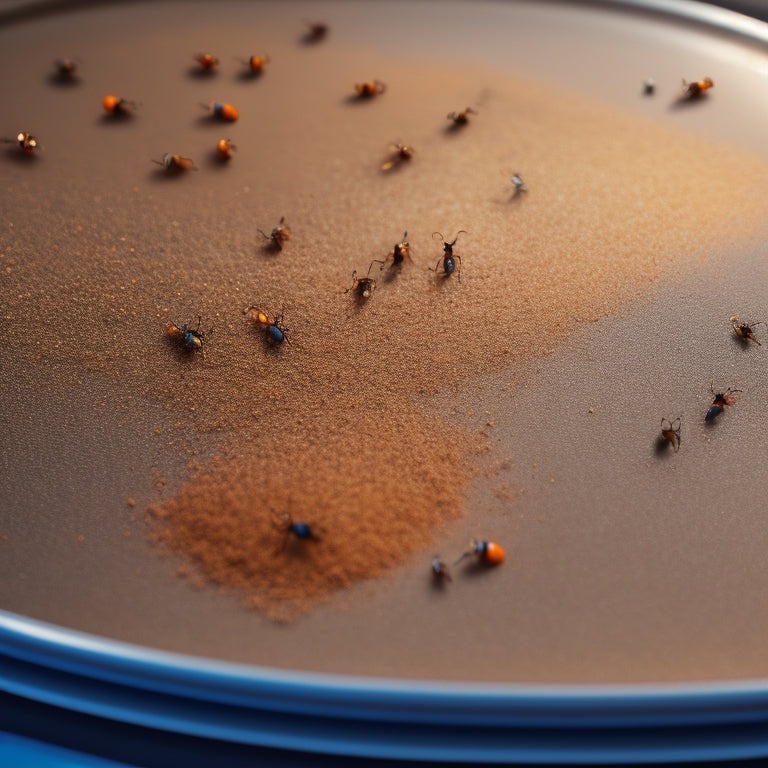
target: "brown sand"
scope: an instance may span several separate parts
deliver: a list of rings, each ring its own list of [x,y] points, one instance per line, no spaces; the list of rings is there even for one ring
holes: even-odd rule
[[[438,410],[434,396],[553,350],[581,323],[598,319],[644,293],[672,264],[733,245],[764,213],[768,172],[755,157],[552,88],[477,68],[415,67],[361,48],[301,47],[275,32],[270,69],[257,83],[240,81],[232,64],[216,81],[216,98],[235,103],[242,116],[236,125],[219,126],[199,117],[198,104],[211,99],[211,84],[185,75],[188,35],[170,45],[164,33],[146,42],[158,55],[152,73],[130,67],[131,35],[91,54],[95,65],[81,88],[53,89],[34,121],[46,150],[28,162],[9,153],[4,159],[4,366],[39,372],[38,387],[55,389],[98,375],[106,382],[105,398],[164,403],[155,449],[199,460],[187,477],[173,477],[152,505],[152,537],[190,559],[193,575],[236,590],[271,617],[288,620],[334,591],[376,576],[420,550],[427,564],[441,526],[463,513],[474,455],[488,438],[458,430]],[[415,260],[398,271],[375,272],[378,290],[364,305],[347,292],[353,269],[365,273],[372,259],[384,258],[407,229]],[[242,313],[252,303],[284,318],[290,343],[273,349]],[[99,102],[108,85],[143,103],[135,117],[115,125],[100,119]],[[203,353],[179,354],[164,335],[167,322],[195,324],[199,314],[205,335]],[[444,278],[431,272],[442,254],[434,230],[452,238],[460,228],[461,275]],[[317,528],[321,541],[284,543],[273,516],[286,513]],[[201,170],[169,179],[149,162],[167,151],[193,156]],[[414,159],[386,175],[378,169],[395,139],[414,145]],[[387,82],[387,93],[364,104],[349,101],[354,81],[374,77]],[[270,230],[284,215],[292,236],[279,254],[265,248],[255,229]],[[449,131],[445,113],[472,104],[479,112],[463,130]],[[225,133],[239,148],[225,167],[207,155]],[[530,192],[513,197],[508,177],[518,170]],[[220,36],[234,54],[248,45],[230,29]],[[703,119],[717,107],[716,93],[696,109]],[[79,419],[99,418],[86,407]]]

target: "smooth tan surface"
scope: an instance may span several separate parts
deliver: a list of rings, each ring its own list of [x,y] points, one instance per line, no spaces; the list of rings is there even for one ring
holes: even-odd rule
[[[2,57],[25,74],[7,84],[3,133],[38,132],[43,149],[35,159],[3,154],[4,368],[13,384],[4,391],[3,607],[120,639],[253,663],[361,674],[535,682],[688,680],[765,675],[762,661],[760,483],[750,457],[765,455],[759,431],[762,347],[735,344],[727,317],[761,320],[760,239],[768,175],[756,149],[763,107],[748,96],[759,75],[754,51],[672,25],[559,6],[437,4],[217,5],[214,22],[170,4],[107,7],[6,28]],[[444,589],[433,588],[428,564],[436,551],[453,562],[471,536],[492,538],[507,549],[507,561],[497,569],[459,568]],[[376,272],[378,289],[364,306],[350,296],[351,273],[386,255],[407,229],[415,260],[399,271]],[[290,344],[272,350],[242,312],[253,303],[284,317]],[[285,549],[272,517],[283,512],[319,527],[323,540]],[[167,322],[195,324],[201,315],[205,354],[179,355],[164,335]],[[441,250],[431,232],[453,236],[460,228],[461,280],[433,274]],[[744,390],[718,424],[703,429],[710,384]],[[653,450],[660,418],[684,417],[682,450],[669,456]],[[49,60],[62,55],[81,57],[82,83],[64,87],[48,82]],[[132,119],[115,122],[101,116],[101,98],[110,91],[141,103]],[[708,74],[717,84],[706,100],[682,105],[679,82]],[[193,157],[200,170],[170,178],[151,162],[167,152]],[[378,169],[396,139],[415,146],[414,160],[385,175]],[[282,252],[269,252],[256,229],[270,230],[283,215],[292,233]],[[213,123],[200,105],[215,99],[238,106],[236,124]],[[332,27],[327,41],[302,46],[303,21],[319,15]],[[263,78],[247,80],[237,59],[264,52],[272,58]],[[370,103],[351,100],[354,83],[376,78],[388,86]],[[205,49],[222,58],[213,77],[196,76],[192,54]],[[450,132],[446,112],[472,105],[479,112],[463,130]],[[219,137],[231,138],[239,148],[226,166],[212,155]],[[530,192],[513,198],[509,175],[521,172]],[[159,535],[176,553],[164,559],[148,540]],[[639,92],[647,75],[660,84],[653,99]],[[601,53],[576,67],[585,49]],[[655,72],[644,65],[653,43]]]

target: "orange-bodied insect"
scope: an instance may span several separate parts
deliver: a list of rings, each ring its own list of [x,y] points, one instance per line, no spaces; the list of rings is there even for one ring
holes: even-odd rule
[[[438,584],[442,584],[447,581],[451,581],[452,579],[447,565],[439,556],[435,556],[431,562],[431,568],[434,581]]]
[[[327,35],[329,31],[327,24],[320,22],[307,22],[307,29],[302,39],[305,44],[313,44],[322,41]]]
[[[376,286],[376,280],[369,275],[374,263],[380,264],[382,269],[385,262],[377,259],[372,261],[369,267],[366,277],[358,277],[356,269],[352,274],[352,285],[346,289],[345,293],[352,292],[358,299],[365,300],[369,299],[375,290]]]
[[[708,77],[698,81],[688,82],[682,79],[683,92],[682,97],[685,99],[695,99],[705,95],[706,92],[714,86],[713,80]]]
[[[102,103],[104,109],[107,114],[117,117],[130,115],[137,109],[138,103],[109,94],[103,98]]]
[[[229,160],[232,156],[232,152],[237,149],[236,145],[231,142],[231,140],[222,138],[217,141],[217,151],[220,160]]]
[[[7,138],[2,140],[3,143],[16,143],[23,154],[27,155],[31,155],[37,151],[40,147],[38,139],[28,132],[19,132],[14,139]]]
[[[200,329],[201,318],[198,318],[198,324],[197,328],[193,329],[187,324],[180,326],[172,322],[168,324],[166,331],[167,336],[175,341],[187,352],[193,352],[197,350],[202,349],[204,334]]]
[[[259,76],[264,72],[270,60],[269,56],[252,55],[247,59],[239,59],[247,68],[245,74],[252,76]]]
[[[478,561],[490,565],[497,565],[503,563],[505,559],[505,553],[502,547],[494,542],[471,539],[470,544],[470,548],[460,556],[454,565],[458,565],[464,559],[473,555],[477,557]]]
[[[237,121],[239,117],[239,112],[233,105],[220,102],[214,101],[207,105],[202,105],[204,109],[209,110],[213,117],[223,121],[232,122]]]
[[[729,320],[732,325],[734,331],[741,341],[746,342],[751,341],[760,346],[762,346],[760,341],[754,337],[753,328],[758,325],[765,325],[762,321],[750,324],[740,322],[738,316],[734,315]]]
[[[399,166],[404,162],[411,160],[415,150],[409,145],[397,142],[392,144],[390,148],[391,152],[390,158],[381,165],[381,171],[388,171]]]
[[[469,121],[470,115],[478,115],[477,111],[470,107],[466,107],[463,111],[453,111],[447,115],[447,120],[451,121],[454,126],[461,126],[467,124]]]
[[[256,230],[268,241],[268,244],[276,250],[281,251],[286,241],[290,240],[290,231],[287,225],[284,222],[286,217],[282,216],[277,226],[272,229],[270,234],[268,235],[261,229]]]
[[[711,385],[711,389],[713,396],[713,401],[708,410],[705,416],[705,421],[709,423],[713,421],[724,411],[725,407],[733,405],[735,401],[734,393],[741,392],[739,389],[728,388],[725,392],[716,393]]]
[[[198,53],[193,56],[193,59],[199,64],[202,71],[211,72],[219,65],[219,59],[215,56],[208,53]]]
[[[165,171],[170,173],[191,170],[199,170],[191,158],[185,157],[175,154],[165,153],[161,160],[153,160],[153,162],[163,167]]]
[[[407,239],[407,230],[403,235],[402,240],[394,245],[393,250],[389,253],[387,258],[392,260],[391,268],[394,267],[400,267],[407,258],[412,260],[411,253],[411,247]]]
[[[382,82],[377,80],[360,83],[355,84],[354,89],[358,98],[365,99],[371,98],[384,93],[386,89],[386,85]]]
[[[254,305],[243,311],[248,319],[260,325],[265,329],[267,339],[270,343],[277,344],[281,344],[285,341],[289,341],[286,334],[288,329],[285,328],[282,323],[282,315],[278,318],[273,319],[266,313]]]
[[[682,417],[678,417],[672,421],[665,418],[661,418],[661,432],[660,440],[663,446],[672,446],[675,453],[679,450],[681,439],[681,431]]]

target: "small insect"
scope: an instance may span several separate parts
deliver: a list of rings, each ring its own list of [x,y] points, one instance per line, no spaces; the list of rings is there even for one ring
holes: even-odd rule
[[[269,243],[276,250],[281,251],[286,241],[290,239],[290,230],[284,223],[284,216],[283,216],[276,227],[274,227],[269,235],[260,229],[257,230]]]
[[[452,580],[450,573],[446,564],[439,556],[435,556],[431,562],[431,567],[433,578],[436,583],[442,583]]]
[[[136,110],[138,106],[137,102],[124,99],[110,94],[103,98],[102,103],[104,109],[106,113],[115,117],[124,117],[130,115]]]
[[[750,325],[746,323],[740,322],[738,316],[734,315],[729,319],[736,334],[743,342],[751,341],[760,346],[763,345],[754,337],[753,328],[758,325],[765,325],[762,321],[757,322]]]
[[[240,61],[248,68],[244,74],[254,77],[261,75],[265,70],[270,60],[269,56],[252,55],[247,59],[240,59]]]
[[[205,109],[210,111],[213,117],[223,121],[232,122],[237,121],[239,117],[239,112],[235,107],[229,104],[214,101],[207,105],[201,105]]]
[[[681,416],[671,421],[665,418],[661,418],[661,435],[660,439],[663,445],[667,446],[671,445],[675,453],[679,450],[681,439]]]
[[[410,245],[407,239],[407,230],[403,235],[402,240],[394,245],[392,252],[386,257],[392,259],[392,263],[390,268],[396,268],[401,266],[405,260],[411,258]]]
[[[460,126],[469,123],[469,115],[478,115],[477,111],[470,107],[466,107],[463,111],[453,111],[447,115],[447,120],[452,121],[454,126]]]
[[[288,341],[286,334],[287,329],[282,324],[282,315],[278,318],[273,319],[266,313],[255,306],[251,306],[243,312],[249,320],[259,323],[266,331],[266,336],[270,343],[277,344],[281,344],[285,341]]]
[[[286,549],[288,542],[292,535],[295,539],[304,541],[311,540],[317,542],[321,540],[312,529],[311,524],[293,522],[291,516],[286,513],[276,518],[275,522],[276,526],[284,532],[284,537],[280,552]]]
[[[2,143],[16,143],[23,154],[28,155],[32,155],[40,147],[38,139],[30,133],[24,132],[19,132],[14,139],[2,139]]]
[[[490,565],[497,565],[503,563],[505,559],[505,553],[502,547],[494,542],[471,539],[470,544],[470,549],[463,553],[454,565],[457,565],[466,558],[475,554],[480,562]]]
[[[60,83],[74,83],[77,79],[77,65],[76,61],[69,59],[58,59],[54,61],[54,79]]]
[[[307,29],[302,39],[304,43],[318,43],[326,37],[329,31],[328,27],[325,23],[319,22],[307,22]]]
[[[192,170],[197,171],[198,169],[194,162],[191,158],[185,157],[175,154],[165,153],[161,160],[153,160],[151,161],[163,167],[166,172],[170,173],[174,173]]]
[[[646,96],[650,96],[655,94],[656,88],[656,83],[652,78],[648,78],[643,81],[643,94]]]
[[[200,65],[200,69],[205,72],[211,72],[219,65],[219,59],[212,54],[204,53],[198,53],[193,56],[193,59]]]
[[[384,93],[386,89],[386,85],[382,82],[377,80],[360,83],[355,84],[354,89],[358,98],[364,99],[371,98]]]
[[[376,280],[369,275],[374,263],[380,264],[383,268],[384,260],[373,260],[370,265],[366,277],[358,277],[356,269],[352,274],[352,285],[344,292],[353,292],[359,299],[366,300],[372,295],[376,287]]]
[[[389,159],[381,165],[381,171],[387,171],[400,166],[403,162],[408,161],[413,157],[414,151],[412,147],[398,142],[391,145],[390,149],[392,153]]]
[[[187,324],[180,327],[174,323],[169,323],[167,327],[166,332],[168,337],[175,340],[188,352],[194,352],[195,350],[202,349],[204,334],[200,329],[201,318],[198,318],[198,325],[194,330]]]
[[[706,92],[714,86],[712,79],[708,77],[701,80],[692,82],[682,81],[683,90],[682,99],[696,99],[704,96]]]
[[[217,151],[220,160],[229,160],[232,156],[232,152],[238,148],[228,139],[219,139],[217,143]]]
[[[438,232],[434,232],[432,236],[435,240],[435,235],[439,236],[443,244],[444,254],[438,261],[433,271],[437,271],[442,261],[443,275],[448,277],[456,271],[456,262],[457,258],[459,268],[457,272],[457,276],[460,282],[461,257],[457,254],[453,254],[453,248],[460,234],[468,232],[463,230],[459,230],[452,242],[446,242],[442,234]]]
[[[515,173],[510,180],[514,187],[513,195],[517,196],[516,195],[527,192],[528,190],[523,179],[519,174]]]
[[[714,393],[714,389],[711,387],[713,395],[713,401],[708,410],[705,416],[705,422],[711,422],[721,414],[727,406],[732,406],[735,402],[734,393],[741,392],[741,390],[735,389],[729,387],[725,392],[719,393]]]

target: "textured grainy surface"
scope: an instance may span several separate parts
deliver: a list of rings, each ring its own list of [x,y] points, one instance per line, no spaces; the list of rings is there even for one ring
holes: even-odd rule
[[[14,384],[3,391],[4,451],[2,605],[13,610],[133,641],[265,664],[358,673],[535,681],[681,679],[764,673],[756,653],[767,617],[745,609],[744,588],[761,584],[758,522],[744,517],[728,538],[718,509],[761,481],[739,457],[741,413],[758,419],[759,385],[749,374],[763,349],[734,347],[726,318],[735,313],[756,321],[765,305],[755,273],[768,178],[760,158],[712,141],[732,119],[724,79],[701,104],[676,104],[679,77],[648,102],[618,69],[608,80],[632,93],[634,115],[577,94],[567,77],[545,86],[469,58],[437,63],[412,43],[426,33],[424,5],[414,4],[412,17],[341,14],[321,46],[298,45],[304,18],[315,18],[317,6],[258,4],[259,36],[244,27],[257,5],[232,4],[213,26],[173,4],[87,11],[7,30],[2,55],[24,74],[3,86],[13,109],[3,117],[3,133],[38,132],[44,148],[34,159],[3,153],[3,369]],[[490,536],[508,548],[509,561],[496,570],[459,569],[445,589],[432,588],[428,562],[437,550],[453,561],[471,536]],[[414,262],[376,274],[377,290],[364,305],[347,292],[353,272],[388,254],[407,229]],[[711,380],[746,390],[712,430],[698,429]],[[242,311],[253,304],[284,318],[289,343],[274,349]],[[684,414],[683,448],[673,457],[652,452],[659,419]],[[64,54],[82,58],[82,83],[57,88],[46,79],[48,60]],[[187,356],[164,335],[167,322],[198,324],[206,331],[202,351]],[[447,279],[433,272],[441,252],[434,230],[451,239],[460,228],[461,273]],[[321,541],[284,543],[274,517],[283,514],[314,525]],[[132,119],[103,119],[99,102],[108,91],[142,102]],[[150,162],[167,151],[193,157],[200,170],[170,177]],[[416,147],[413,160],[385,175],[378,168],[396,139]],[[199,105],[215,99],[236,104],[242,117],[234,124],[213,123]],[[256,229],[270,230],[283,215],[292,234],[281,253],[268,250]],[[261,79],[245,79],[236,58],[265,51],[272,59]],[[219,54],[222,69],[206,79],[189,72],[197,49]],[[384,25],[396,30],[414,62],[376,49]],[[387,92],[364,104],[350,99],[355,81],[385,80]],[[479,112],[463,130],[449,131],[445,113],[471,105]],[[212,154],[221,136],[238,145],[232,161],[222,166]],[[731,639],[730,627],[741,627],[738,661],[718,653]],[[691,562],[689,526],[704,505],[703,517]],[[530,192],[512,197],[511,172],[521,172]],[[451,4],[442,25],[461,26],[463,6]],[[174,554],[168,561],[147,542],[147,534]],[[704,627],[723,628],[695,646]]]

